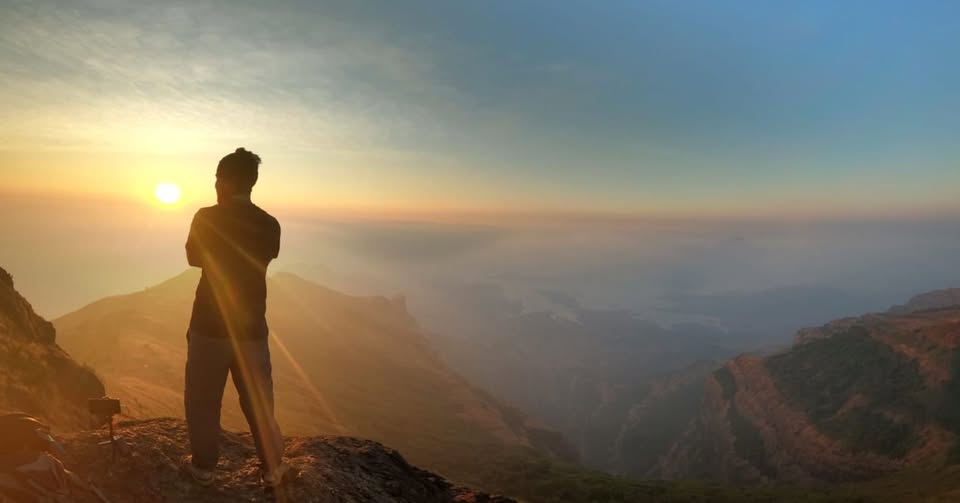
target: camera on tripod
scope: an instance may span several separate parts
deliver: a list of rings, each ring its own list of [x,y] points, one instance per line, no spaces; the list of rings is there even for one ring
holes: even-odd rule
[[[113,416],[121,413],[120,400],[107,397],[101,397],[103,398],[89,399],[88,402],[88,409],[90,413],[99,418],[107,419]]]
[[[99,443],[99,445],[110,445],[112,449],[112,459],[115,463],[117,457],[119,445],[119,438],[114,433],[114,416],[121,413],[120,400],[108,397],[102,397],[88,400],[88,409],[91,414],[97,417],[99,421],[109,423],[109,440]]]

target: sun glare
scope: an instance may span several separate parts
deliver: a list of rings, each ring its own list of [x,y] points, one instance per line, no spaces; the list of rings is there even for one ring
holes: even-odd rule
[[[164,182],[157,185],[154,192],[155,196],[161,203],[171,205],[176,203],[180,200],[181,194],[181,190],[176,184],[168,182]]]

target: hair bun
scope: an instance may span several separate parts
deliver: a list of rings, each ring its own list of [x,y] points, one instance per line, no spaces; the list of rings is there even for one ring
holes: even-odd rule
[[[247,151],[245,148],[241,147],[240,147],[236,149],[234,153],[246,153]]]

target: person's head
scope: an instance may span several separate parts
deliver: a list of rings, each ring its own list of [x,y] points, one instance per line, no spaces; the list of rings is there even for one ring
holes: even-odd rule
[[[234,152],[227,155],[220,160],[217,168],[215,185],[219,202],[223,202],[237,195],[249,195],[258,178],[258,170],[261,160],[259,156],[243,148],[237,148]]]

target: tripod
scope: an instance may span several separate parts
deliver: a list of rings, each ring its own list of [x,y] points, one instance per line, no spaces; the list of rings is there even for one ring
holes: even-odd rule
[[[119,437],[116,436],[114,430],[114,416],[121,413],[120,403],[119,400],[106,397],[95,399],[90,399],[88,402],[89,411],[102,421],[107,421],[109,426],[109,440],[97,444],[99,445],[111,445],[112,451],[112,463],[116,463],[119,447]]]

